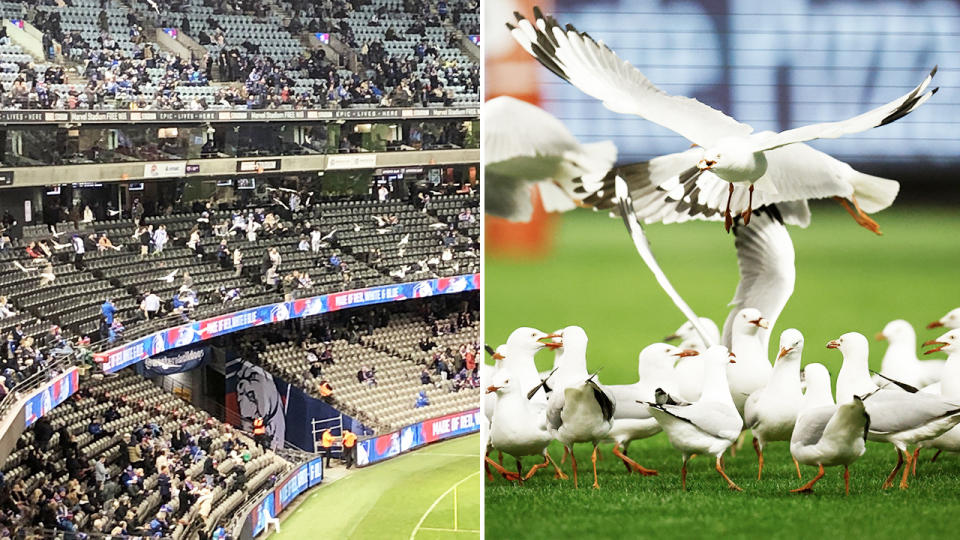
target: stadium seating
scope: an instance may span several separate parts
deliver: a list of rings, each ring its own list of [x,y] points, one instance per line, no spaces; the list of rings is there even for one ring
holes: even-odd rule
[[[319,7],[293,9],[291,3],[270,1],[240,4],[246,11],[215,7],[203,0],[160,1],[156,10],[149,2],[74,0],[67,7],[50,0],[35,5],[7,0],[0,1],[0,14],[9,19],[24,19],[45,33],[45,46],[59,44],[62,55],[34,58],[8,40],[0,43],[0,82],[4,82],[6,105],[23,108],[173,108],[356,107],[456,104],[474,104],[479,102],[479,65],[455,45],[455,37],[474,28],[479,12],[477,4],[451,6],[458,24],[439,19],[435,10],[419,4],[387,0],[355,2],[356,8],[347,11],[339,0],[331,16],[322,19],[328,30],[355,50],[361,62],[354,73],[317,50],[306,50],[310,24],[291,30],[290,22],[298,14],[305,21],[319,19]],[[170,27],[202,44],[207,54],[184,62],[161,48],[152,35],[153,29]],[[386,76],[381,71],[390,62],[409,79],[412,101],[388,99],[402,78]],[[384,48],[385,58],[374,61],[365,52],[376,41]],[[10,83],[23,78],[32,92],[17,92]],[[376,12],[385,20],[381,27],[367,25]],[[387,22],[397,35],[395,39],[383,40]],[[43,77],[49,67],[56,67],[53,78]],[[243,92],[237,83],[246,83]],[[436,95],[427,92],[439,88]]]
[[[132,235],[136,227],[131,219],[81,223],[78,231],[71,222],[58,224],[59,238],[52,238],[44,225],[27,226],[13,249],[0,252],[0,291],[21,312],[20,322],[43,321],[24,329],[38,339],[53,323],[80,336],[98,333],[101,303],[111,296],[125,325],[124,340],[129,340],[181,322],[176,314],[160,320],[142,321],[137,319],[141,296],[149,289],[166,301],[182,286],[184,274],[189,273],[201,303],[190,315],[193,320],[282,300],[282,293],[268,290],[261,284],[260,262],[266,250],[277,247],[283,260],[280,273],[309,272],[314,286],[294,291],[296,297],[324,294],[347,289],[476,272],[479,268],[478,252],[479,222],[457,220],[459,209],[479,206],[477,195],[452,195],[433,198],[425,212],[401,201],[327,201],[314,204],[282,220],[289,232],[272,236],[263,235],[251,243],[242,236],[226,236],[229,249],[239,248],[243,254],[245,270],[240,277],[234,277],[234,269],[219,267],[214,253],[222,237],[210,236],[202,240],[206,256],[200,260],[184,243],[191,228],[195,225],[200,213],[180,213],[167,216],[145,218],[144,224],[166,227],[172,241],[160,255],[142,258]],[[71,250],[65,242],[74,232],[83,236],[104,233],[123,249],[98,251],[89,247],[84,257],[85,270],[74,269]],[[38,288],[38,265],[21,249],[30,242],[45,238],[54,250],[53,271],[57,277],[54,283]],[[295,228],[308,222],[327,234],[336,229],[337,243],[321,250],[319,254],[297,250],[300,239]],[[350,282],[345,281],[344,273],[332,272],[321,264],[334,254],[339,255],[347,266]],[[215,294],[220,287],[240,289],[240,300],[223,304]],[[209,212],[210,223],[220,223],[232,215],[231,210]],[[380,227],[374,216],[396,216],[400,225]],[[175,270],[180,272],[169,282],[159,280]],[[444,244],[444,238],[452,228],[458,233]],[[380,249],[381,260],[369,256],[372,249]],[[6,329],[13,322],[2,319],[0,328]]]
[[[220,478],[204,488],[204,456],[180,459],[191,452],[190,448],[170,452],[171,473],[183,472],[183,480],[177,482],[180,489],[189,489],[187,480],[194,485],[193,492],[201,497],[191,508],[181,508],[176,496],[164,505],[157,487],[158,475],[156,471],[143,479],[143,490],[131,498],[126,520],[115,519],[106,509],[113,508],[119,497],[109,502],[90,498],[94,512],[80,510],[69,519],[78,530],[108,534],[121,521],[126,521],[126,530],[149,532],[150,522],[160,511],[167,512],[169,527],[165,534],[178,540],[197,530],[189,525],[200,523],[203,530],[209,533],[247,498],[252,496],[265,486],[271,476],[281,475],[292,469],[292,464],[273,452],[259,449],[249,437],[235,430],[130,372],[107,377],[99,376],[83,380],[80,393],[46,415],[55,432],[46,446],[41,448],[32,429],[21,436],[17,448],[4,463],[2,468],[7,484],[13,486],[22,480],[26,493],[33,493],[35,489],[56,490],[67,486],[72,476],[63,466],[69,451],[60,437],[68,432],[76,444],[84,464],[103,455],[110,479],[116,481],[122,474],[120,445],[124,435],[136,431],[151,432],[155,447],[168,449],[174,433],[180,425],[192,437],[197,438],[203,432],[212,439],[210,453],[217,465]],[[116,411],[120,418],[103,424],[103,428],[113,434],[97,438],[87,431],[88,423],[110,409]],[[19,523],[25,529],[35,523],[36,508],[24,512]],[[237,448],[250,450],[246,460],[237,457]],[[233,457],[226,451],[225,444],[232,440]]]
[[[432,336],[432,328],[414,313],[393,314],[388,325],[373,330],[355,343],[340,339],[330,342],[335,365],[324,366],[320,377],[312,377],[301,340],[287,340],[269,344],[257,359],[266,369],[320,397],[319,387],[322,380],[327,380],[334,389],[334,405],[379,433],[389,432],[419,421],[473,408],[479,403],[479,381],[466,381],[458,391],[452,373],[450,379],[441,378],[431,369],[431,375],[437,384],[423,385],[421,379],[421,371],[435,354],[441,354],[449,346],[454,351],[465,344],[474,356],[479,350],[478,324],[474,323],[454,332],[431,338],[437,347],[425,353],[417,347],[421,339]],[[377,385],[371,386],[359,381],[358,372],[362,367],[375,368]],[[420,390],[426,391],[430,404],[419,408],[413,407]],[[466,376],[475,377],[475,370]]]

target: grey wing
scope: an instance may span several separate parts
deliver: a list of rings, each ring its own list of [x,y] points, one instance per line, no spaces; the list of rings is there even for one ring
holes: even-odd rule
[[[791,445],[797,443],[807,446],[815,445],[820,441],[827,426],[838,407],[834,405],[815,408],[801,413],[795,425],[791,440]]]
[[[762,389],[755,392],[749,396],[745,404],[744,411],[744,427],[751,429],[756,426],[757,422],[758,422],[757,407],[760,397],[762,394]]]
[[[558,391],[552,392],[548,400],[546,411],[546,419],[548,427],[552,431],[558,430],[563,424],[561,413],[564,405],[564,391]]]
[[[678,418],[687,421],[703,431],[717,438],[734,439],[738,436],[743,426],[743,422],[736,410],[721,406],[716,403],[706,402],[698,402],[688,406],[674,405],[664,405],[656,407]]]
[[[495,216],[518,222],[528,222],[531,218],[533,211],[532,196],[531,191],[532,183],[527,181],[494,172],[491,168],[487,168],[484,173],[484,194],[485,212]]]
[[[934,420],[955,414],[960,413],[960,405],[946,402],[939,397],[932,394],[920,393],[909,393],[899,390],[883,389],[864,401],[870,418],[870,431],[877,433],[893,433],[912,429]]]
[[[641,420],[648,419],[652,417],[646,404],[636,402],[640,397],[637,392],[637,387],[634,385],[611,385],[605,387],[614,397],[616,405],[615,419],[630,419]]]
[[[748,226],[737,225],[734,230],[740,278],[727,320],[724,325],[722,342],[726,346],[731,347],[733,321],[737,313],[743,308],[756,308],[769,323],[770,329],[759,329],[758,334],[762,340],[763,348],[767,350],[770,334],[794,289],[796,274],[794,262],[795,256],[792,240],[775,206],[755,215]]]

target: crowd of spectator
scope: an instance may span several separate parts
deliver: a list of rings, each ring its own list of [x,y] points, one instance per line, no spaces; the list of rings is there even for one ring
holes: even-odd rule
[[[2,106],[37,109],[101,109],[108,108],[202,110],[210,108],[333,108],[364,104],[375,106],[427,106],[432,103],[451,105],[457,96],[452,86],[479,97],[479,64],[439,56],[438,45],[456,46],[460,34],[449,32],[449,43],[432,43],[425,34],[426,27],[438,27],[447,21],[459,26],[462,13],[479,13],[476,0],[454,3],[407,0],[398,12],[380,5],[369,25],[384,28],[383,39],[358,42],[345,17],[350,10],[371,3],[367,0],[320,2],[294,2],[287,29],[293,37],[305,32],[332,32],[356,52],[358,66],[352,72],[339,65],[340,59],[327,58],[326,48],[307,50],[283,59],[263,54],[256,43],[231,39],[214,16],[207,19],[205,28],[192,29],[187,15],[190,5],[176,1],[162,1],[157,4],[158,19],[150,22],[162,28],[171,27],[195,38],[209,52],[186,59],[160,49],[144,32],[145,21],[133,10],[127,12],[128,35],[112,35],[106,10],[99,11],[97,38],[89,41],[78,30],[65,30],[58,8],[36,9],[32,4],[24,8],[24,17],[42,32],[51,63],[62,55],[86,82],[66,87],[65,66],[54,63],[40,67],[24,62],[15,81],[2,87]],[[406,55],[387,54],[382,43],[398,39],[397,32],[388,22],[393,14],[417,14],[418,21],[402,32],[422,38]],[[217,8],[226,13],[248,13],[261,24],[273,25],[275,15],[268,15],[261,2],[232,2]],[[211,82],[243,84],[217,87],[215,91],[198,95],[182,92],[182,87],[208,86]],[[314,80],[308,92],[296,79]],[[0,43],[10,44],[9,38],[1,37]]]

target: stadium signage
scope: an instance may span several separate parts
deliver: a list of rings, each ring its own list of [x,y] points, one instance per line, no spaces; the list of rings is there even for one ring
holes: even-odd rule
[[[480,274],[468,274],[458,276],[374,287],[317,296],[255,307],[159,331],[113,349],[95,355],[95,359],[106,373],[111,373],[163,352],[248,328],[350,308],[435,295],[452,294],[480,289]]]
[[[323,473],[322,458],[318,457],[300,465],[283,480],[276,489],[269,491],[250,513],[247,519],[250,529],[250,537],[255,537],[266,528],[267,520],[277,516],[299,495],[309,489],[321,483],[323,479]],[[248,538],[242,534],[240,538]]]
[[[153,110],[147,111],[137,110],[62,111],[40,110],[0,110],[0,123],[7,124],[78,123],[123,123],[146,122],[160,123],[247,122],[299,121],[339,119],[392,119],[412,117],[475,117],[479,115],[479,106],[470,107],[390,108],[362,109],[312,110],[281,109],[269,110]]]
[[[430,443],[479,431],[479,421],[480,409],[474,410],[455,413],[405,426],[398,431],[359,441],[357,447],[357,466],[364,466],[388,459]]]
[[[158,162],[156,163],[148,163],[144,164],[144,172],[143,177],[148,178],[178,177],[186,175],[186,162]]]
[[[30,427],[41,417],[50,412],[53,408],[62,403],[77,391],[79,383],[79,368],[73,367],[65,373],[49,382],[26,401],[24,408],[24,428]]]
[[[275,159],[271,160],[237,160],[237,172],[249,173],[258,172],[277,171],[281,169],[281,159]]]
[[[143,367],[146,372],[151,375],[166,375],[190,371],[206,363],[210,351],[208,347],[201,347],[183,350],[179,352],[172,352],[159,355],[148,358],[143,362]]]
[[[365,168],[372,168],[376,166],[377,156],[374,154],[349,154],[345,155],[332,155],[327,157],[326,169],[342,169]]]

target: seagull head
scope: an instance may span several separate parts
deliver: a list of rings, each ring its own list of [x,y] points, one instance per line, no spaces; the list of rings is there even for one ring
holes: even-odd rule
[[[769,321],[762,317],[760,311],[754,308],[746,308],[738,312],[734,321],[734,332],[746,335],[755,335],[760,328],[769,329]]]
[[[762,176],[767,170],[767,161],[763,152],[754,152],[753,147],[740,137],[721,138],[714,146],[705,149],[696,167],[702,172],[709,170],[721,178],[731,182],[754,181]]]
[[[955,329],[960,328],[960,308],[956,308],[948,313],[943,317],[928,324],[927,328],[931,329],[939,327],[945,327],[951,329]]]
[[[799,361],[801,356],[804,340],[802,334],[796,329],[790,328],[782,332],[780,338],[780,350],[776,360],[778,363],[782,359]]]
[[[508,393],[515,389],[515,384],[511,382],[510,375],[509,373],[503,371],[499,371],[493,376],[490,387],[488,386],[485,393],[496,393],[499,395],[503,395]]]
[[[644,348],[640,353],[638,357],[638,371],[640,378],[648,378],[652,375],[661,375],[671,373],[678,361],[685,357],[696,356],[700,354],[698,351],[690,349],[682,349],[679,347],[664,343],[654,343]]]
[[[827,348],[840,350],[843,356],[844,364],[849,361],[860,362],[863,364],[863,368],[866,369],[867,365],[869,346],[868,342],[865,336],[857,332],[849,332],[829,342],[826,346]]]
[[[548,345],[541,340],[551,340],[563,337],[558,334],[548,334],[534,328],[526,327],[520,327],[512,332],[508,338],[506,344],[511,353],[515,352],[522,355],[533,355]]]
[[[926,341],[923,345],[926,346],[936,346],[936,348],[924,352],[924,354],[930,354],[942,351],[952,355],[955,354],[960,353],[960,329],[954,329],[933,340]]]
[[[875,337],[878,341],[888,340],[892,343],[899,342],[905,342],[916,339],[916,335],[914,330],[910,323],[901,319],[889,322]]]

